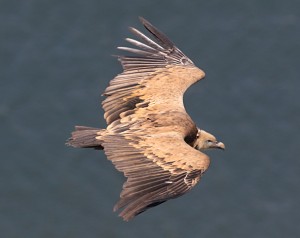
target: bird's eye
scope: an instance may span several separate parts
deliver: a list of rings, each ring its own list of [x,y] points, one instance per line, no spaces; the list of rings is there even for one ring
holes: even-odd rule
[[[208,143],[212,143],[212,140],[207,140]]]

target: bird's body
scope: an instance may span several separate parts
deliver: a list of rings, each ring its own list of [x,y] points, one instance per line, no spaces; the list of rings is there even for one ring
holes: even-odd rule
[[[205,76],[204,72],[198,68],[162,33],[141,17],[142,23],[154,37],[154,41],[132,27],[131,31],[145,43],[130,39],[125,39],[140,49],[136,49],[125,47],[119,47],[119,49],[131,52],[136,56],[118,56],[125,71],[118,75],[111,81],[104,94],[107,98],[103,102],[104,116],[108,125],[106,129],[101,129],[85,127],[77,127],[67,144],[77,147],[103,149],[105,153],[119,171],[123,172],[127,179],[120,196],[121,198],[113,210],[124,208],[120,214],[124,220],[128,220],[149,208],[168,200],[182,195],[188,191],[200,180],[201,176],[208,168],[210,161],[208,156],[200,151],[209,148],[224,148],[224,144],[216,141],[215,137],[205,131],[198,129],[196,125],[186,112],[183,102],[183,95],[187,88],[201,79]]]

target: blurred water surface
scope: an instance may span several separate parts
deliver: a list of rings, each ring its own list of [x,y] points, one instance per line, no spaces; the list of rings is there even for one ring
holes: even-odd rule
[[[233,1],[214,0],[210,1],[106,1],[86,0],[63,1],[29,0],[25,1],[5,0],[0,2],[0,122],[1,132],[0,189],[0,233],[1,237],[157,237],[265,237],[300,237],[299,147],[300,143],[299,51],[300,47],[300,2],[295,0],[281,1]],[[199,185],[189,194],[150,210],[128,223],[122,221],[111,209],[118,199],[124,177],[113,168],[101,151],[77,150],[67,147],[63,144],[75,124],[105,127],[103,112],[100,106],[101,94],[112,78],[121,71],[120,64],[110,55],[118,53],[115,47],[123,44],[123,38],[129,36],[128,25],[141,28],[137,16],[143,16],[163,31],[200,67],[205,70],[207,78],[189,89],[185,98],[186,108],[199,127],[210,131],[226,144],[226,152],[213,151],[208,154],[212,157],[211,167]]]

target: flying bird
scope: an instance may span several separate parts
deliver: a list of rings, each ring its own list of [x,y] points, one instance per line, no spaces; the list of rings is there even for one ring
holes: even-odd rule
[[[186,111],[183,102],[183,94],[191,85],[204,78],[205,73],[200,69],[184,54],[180,51],[168,37],[143,18],[140,18],[141,23],[151,34],[151,38],[131,26],[130,30],[139,40],[125,38],[134,47],[118,47],[118,49],[130,53],[123,56],[117,56],[123,67],[123,72],[111,80],[104,93],[105,99],[102,103],[104,111],[104,117],[107,123],[107,129],[102,129],[80,126],[76,126],[67,144],[74,147],[103,149],[107,157],[119,171],[123,172],[127,180],[120,195],[120,199],[114,207],[114,211],[121,209],[120,215],[126,222],[148,209],[169,200],[183,195],[194,187],[208,168],[211,160],[203,151],[212,148],[225,149],[224,143],[217,141],[213,135],[203,130],[198,128]]]

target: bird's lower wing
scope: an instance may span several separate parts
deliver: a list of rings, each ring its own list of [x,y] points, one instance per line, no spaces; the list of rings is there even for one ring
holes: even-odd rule
[[[124,208],[120,215],[127,221],[150,207],[155,206],[165,201],[182,195],[193,187],[199,181],[201,174],[209,167],[209,158],[204,154],[196,150],[187,144],[180,136],[175,133],[163,133],[149,137],[139,135],[139,132],[132,135],[128,134],[118,134],[105,136],[103,146],[108,159],[112,161],[116,168],[123,173],[128,178],[126,182],[123,186],[123,190],[120,196],[121,198],[115,206],[114,210]]]

